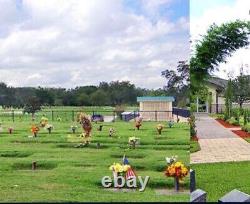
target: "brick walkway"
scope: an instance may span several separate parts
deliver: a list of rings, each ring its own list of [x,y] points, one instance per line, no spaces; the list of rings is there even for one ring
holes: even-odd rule
[[[191,163],[213,163],[218,162],[239,161],[250,161],[250,143],[249,143],[235,135],[235,134],[228,129],[225,128],[215,120],[206,115],[199,115],[201,116],[196,116],[197,134],[199,138],[199,142],[201,149],[200,151],[191,154]]]

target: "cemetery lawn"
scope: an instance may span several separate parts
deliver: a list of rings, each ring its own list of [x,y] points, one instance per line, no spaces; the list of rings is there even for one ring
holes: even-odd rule
[[[190,140],[190,153],[192,153],[196,152],[200,150],[200,146],[198,141]]]
[[[196,171],[196,188],[199,188],[207,192],[207,201],[213,202],[217,202],[219,198],[220,198],[234,189],[237,189],[250,195],[250,160],[245,162],[230,162],[222,163],[200,164],[192,164],[191,168]]]
[[[37,138],[29,138],[30,133],[31,122],[26,121],[13,123],[4,121],[2,125],[4,129],[4,133],[0,133],[0,170],[1,177],[0,188],[0,202],[34,202],[45,201],[49,202],[64,201],[64,202],[71,201],[79,202],[88,201],[106,201],[104,202],[116,201],[189,201],[189,194],[157,195],[154,189],[173,189],[174,185],[173,178],[169,178],[165,177],[163,172],[166,166],[165,157],[168,156],[178,155],[180,160],[189,166],[189,152],[190,148],[189,135],[189,125],[183,123],[177,124],[172,128],[165,128],[159,137],[156,132],[156,122],[144,122],[140,131],[134,130],[134,123],[130,122],[125,122],[103,123],[103,131],[97,131],[98,124],[93,124],[92,142],[89,147],[81,148],[74,147],[82,140],[79,136],[81,129],[78,124],[77,134],[71,134],[69,128],[73,124],[70,122],[52,122],[55,128],[50,136],[45,129],[41,129]],[[137,191],[128,193],[120,192],[115,192],[105,189],[101,185],[101,178],[104,176],[112,176],[109,166],[115,162],[120,162],[125,152],[130,163],[134,168],[137,174],[143,176],[150,176],[150,180],[144,192]],[[141,137],[141,145],[135,149],[129,149],[127,143],[130,136]],[[116,128],[116,133],[114,137],[109,137],[108,132],[110,127]],[[189,190],[189,178],[185,178],[182,185],[185,189]],[[32,161],[37,161],[37,170],[31,171],[31,165]],[[7,132],[7,127],[14,126],[14,134],[10,135]],[[101,145],[101,148],[97,150],[96,145],[98,141]]]

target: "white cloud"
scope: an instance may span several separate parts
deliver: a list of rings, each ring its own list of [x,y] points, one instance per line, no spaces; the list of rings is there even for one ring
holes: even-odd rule
[[[151,88],[163,87],[165,81],[159,74],[168,66],[174,67],[179,60],[187,59],[189,54],[188,43],[188,18],[182,17],[174,22],[160,16],[154,17],[154,21],[149,17],[162,6],[168,6],[171,2],[170,0],[148,1],[142,1],[143,9],[148,12],[144,15],[133,12],[128,12],[122,0],[107,0],[103,1],[97,0],[86,1],[72,0],[24,0],[18,5],[13,1],[0,0],[0,19],[4,19],[0,25],[0,80],[14,86],[53,86],[70,87],[93,84],[97,84],[101,81],[107,81],[127,79],[139,86]],[[149,80],[146,84],[145,79]]]
[[[195,10],[195,0],[190,0],[193,1],[190,13],[191,14],[190,21],[190,26],[191,38],[194,43],[192,44],[194,45],[196,41],[202,38],[202,35],[204,35],[211,24],[212,25],[214,23],[220,25],[223,23],[235,21],[236,19],[245,20],[250,20],[249,9],[250,11],[250,1],[246,0],[235,0],[234,4],[217,4],[219,6],[208,9],[200,16],[192,15],[192,10]],[[245,72],[248,73],[250,72],[250,66],[244,66],[250,63],[250,50],[246,48],[242,48],[233,53],[232,57],[228,58],[226,64],[222,64],[218,67],[219,71],[216,71],[214,74],[220,77],[227,78],[229,73],[233,73],[235,77],[239,74],[240,68],[243,65],[245,68]],[[204,0],[204,8],[206,4]]]

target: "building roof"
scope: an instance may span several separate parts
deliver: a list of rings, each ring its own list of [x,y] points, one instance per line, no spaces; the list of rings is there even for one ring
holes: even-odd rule
[[[212,76],[210,77],[206,80],[206,81],[217,86],[221,88],[226,88],[228,81],[228,80],[217,77]]]
[[[152,101],[158,101],[156,102],[160,101],[171,102],[175,101],[174,97],[170,96],[158,96],[154,97],[150,96],[146,96],[142,97],[137,97],[137,102]]]

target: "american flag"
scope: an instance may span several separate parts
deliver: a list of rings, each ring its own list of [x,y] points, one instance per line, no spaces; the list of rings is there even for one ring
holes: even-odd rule
[[[128,180],[136,177],[136,175],[132,168],[130,167],[127,171],[125,176],[126,180]],[[123,164],[125,165],[129,165],[129,162],[125,155],[123,157]]]
[[[136,175],[131,167],[127,170],[125,177],[126,177],[126,180],[128,180],[136,177]]]

